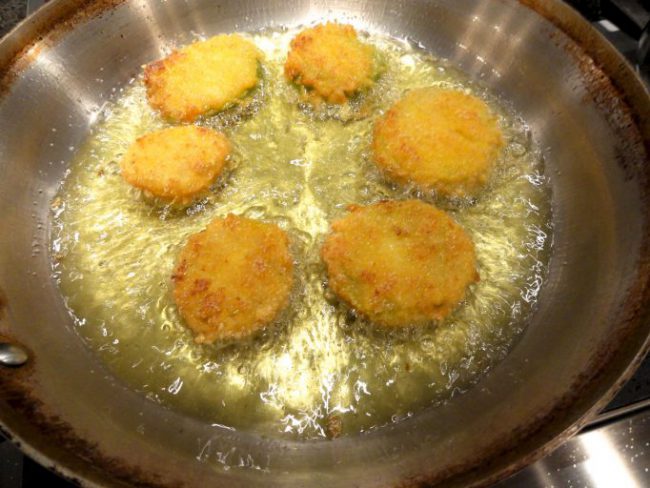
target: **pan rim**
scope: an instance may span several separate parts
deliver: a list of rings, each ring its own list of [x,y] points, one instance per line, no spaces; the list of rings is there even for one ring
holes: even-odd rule
[[[650,111],[650,95],[638,76],[617,51],[594,29],[583,21],[576,11],[556,0],[545,2],[526,0],[518,0],[521,4],[547,19],[581,46],[586,37],[597,45],[597,50],[584,50],[592,60],[604,53],[612,60],[598,65],[624,96],[624,100],[634,116],[643,139],[647,155],[650,144],[650,130],[642,115]],[[78,23],[95,17],[119,5],[123,1],[99,0],[55,0],[24,20],[0,41],[0,53],[8,46],[16,51],[8,63],[0,58],[0,100],[6,81],[11,86],[11,76],[20,74],[19,60],[38,42],[43,32],[36,31],[17,52],[15,38],[26,36],[35,25],[55,24],[47,29],[52,35],[64,33]],[[650,349],[650,337],[647,333],[645,339],[624,371],[608,390],[604,396],[583,414],[579,420],[557,434],[554,438],[516,463],[512,464],[483,481],[479,485],[492,483],[504,478],[556,448],[586,424],[592,416],[609,402],[620,388],[632,375]],[[9,429],[3,418],[0,422],[0,428],[21,444],[21,449],[45,466],[57,466],[57,471],[72,481],[92,486],[99,486],[91,479],[72,472],[64,465],[58,466],[54,460],[43,454]],[[638,328],[643,328],[643,323],[648,323],[650,314],[648,278],[639,273],[637,284],[642,289],[638,300],[641,304],[632,318]],[[649,269],[650,251],[648,226],[646,221],[641,253],[641,269]],[[621,82],[622,77],[634,80],[635,91],[629,92],[626,84]],[[580,25],[582,30],[571,31],[566,25],[571,22]],[[612,67],[613,62],[619,62],[623,66],[619,75]],[[589,27],[584,30],[581,23]]]

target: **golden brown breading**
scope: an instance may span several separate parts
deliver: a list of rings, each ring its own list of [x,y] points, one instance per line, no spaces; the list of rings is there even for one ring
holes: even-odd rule
[[[298,83],[311,90],[315,101],[323,100],[329,103],[342,104],[350,96],[372,85],[375,72],[374,51],[372,47],[359,41],[355,30],[352,26],[333,23],[326,23],[301,31],[291,42],[291,48],[285,64],[285,76],[291,81]]]
[[[192,126],[183,126],[164,129],[149,133],[139,138],[130,146],[121,162],[122,176],[128,183],[165,202],[186,205],[205,192],[222,171],[227,157],[230,152],[230,143],[223,134],[211,129]]]
[[[445,196],[474,196],[486,182],[503,143],[503,139],[496,120],[485,103],[476,97],[457,91],[431,87],[411,91],[399,101],[382,117],[375,123],[372,147],[374,161],[387,176],[401,183],[412,183],[424,190],[434,190]]]
[[[172,277],[175,284],[174,297],[179,310],[185,321],[195,334],[195,340],[200,343],[211,343],[218,340],[243,338],[252,334],[276,318],[280,311],[286,307],[293,281],[293,265],[289,250],[288,238],[285,232],[275,225],[232,215],[228,215],[225,219],[219,218],[212,221],[205,230],[191,236],[180,253],[177,266]]]
[[[173,121],[192,121],[202,115],[207,115],[224,109],[258,84],[258,62],[261,58],[261,53],[253,43],[236,34],[215,36],[205,41],[199,41],[174,52],[167,57],[145,66],[145,82],[149,103],[165,117]]]
[[[474,245],[466,232],[443,211],[417,200],[387,201],[364,207],[352,206],[350,213],[332,224],[332,232],[327,238],[321,252],[328,271],[329,285],[337,295],[373,322],[387,327],[396,327],[442,319],[449,314],[462,299],[469,284],[478,280]]]

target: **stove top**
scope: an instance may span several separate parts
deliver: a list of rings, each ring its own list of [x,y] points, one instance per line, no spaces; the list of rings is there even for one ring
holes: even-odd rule
[[[643,362],[634,376],[595,420],[582,432],[544,459],[528,467],[509,479],[498,484],[496,488],[528,488],[562,486],[581,486],[601,488],[650,486],[650,354]],[[650,0],[567,0],[571,5],[582,13],[630,62],[650,87]],[[22,454],[14,445],[0,437],[0,488],[69,488],[74,486]],[[7,33],[12,27],[47,0],[0,0],[0,37]]]

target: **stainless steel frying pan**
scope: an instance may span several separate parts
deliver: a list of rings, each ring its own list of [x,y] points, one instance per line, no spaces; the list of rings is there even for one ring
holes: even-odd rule
[[[0,42],[1,97],[0,102],[0,336],[26,346],[31,361],[23,368],[0,369],[0,424],[29,455],[90,486],[396,486],[488,484],[548,452],[572,434],[605,404],[648,348],[650,279],[649,192],[650,97],[627,64],[591,27],[559,1],[401,0],[332,1],[177,0],[54,0]],[[435,55],[446,58],[510,102],[528,122],[545,155],[546,170],[552,181],[555,236],[549,279],[541,293],[539,307],[513,352],[471,391],[403,422],[364,435],[328,441],[295,442],[270,439],[207,425],[151,403],[116,382],[78,338],[51,277],[47,252],[49,203],[72,155],[68,148],[83,141],[103,104],[148,61],[160,57],[167,41],[190,42],[193,31],[205,34],[300,23],[325,17],[347,20],[420,42]]]

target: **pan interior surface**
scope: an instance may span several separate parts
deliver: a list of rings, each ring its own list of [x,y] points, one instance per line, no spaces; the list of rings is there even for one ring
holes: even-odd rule
[[[350,110],[351,121],[301,105],[295,88],[283,80],[282,67],[290,41],[299,30],[255,34],[251,39],[265,50],[263,86],[249,97],[254,112],[247,117],[241,107],[202,122],[227,133],[234,147],[229,174],[211,195],[182,212],[146,203],[121,180],[116,163],[135,138],[167,124],[148,107],[141,79],[136,80],[107,112],[70,165],[70,173],[57,197],[52,241],[56,275],[80,333],[122,381],[154,400],[204,420],[251,432],[307,438],[358,433],[412,416],[420,410],[465,390],[507,353],[532,310],[547,269],[550,243],[550,196],[539,154],[523,122],[508,114],[479,86],[472,87],[459,73],[397,41],[374,36],[365,40],[373,43],[385,69],[374,88],[351,107],[320,107],[320,111]],[[376,328],[329,297],[319,251],[333,219],[346,215],[348,205],[416,197],[409,189],[383,181],[368,155],[375,118],[407,90],[424,86],[469,91],[495,105],[506,144],[487,189],[474,201],[434,201],[469,231],[477,249],[480,280],[455,314],[443,323],[398,330]],[[171,298],[171,278],[179,247],[190,233],[199,232],[213,219],[232,213],[273,222],[285,228],[294,241],[297,290],[283,320],[255,339],[200,347],[183,325]]]
[[[7,304],[0,331],[28,347],[34,359],[28,368],[4,378],[3,422],[22,443],[91,482],[109,485],[136,484],[200,486],[208,482],[230,486],[277,483],[292,486],[406,485],[424,482],[464,485],[487,479],[522,461],[572,426],[605,397],[644,345],[648,328],[638,325],[644,297],[643,266],[647,265],[646,151],[634,118],[607,79],[566,34],[533,11],[513,2],[449,2],[266,2],[131,2],[115,5],[101,15],[91,15],[64,32],[53,32],[26,52],[34,60],[19,73],[0,102],[0,149],[3,180],[0,201],[5,211],[0,222],[0,286]],[[198,35],[300,25],[327,19],[350,22],[361,29],[407,39],[460,70],[510,105],[529,124],[533,139],[539,143],[553,194],[554,248],[546,282],[524,334],[508,357],[471,390],[401,422],[332,441],[301,441],[265,437],[243,430],[235,430],[160,406],[118,382],[76,335],[75,327],[51,274],[48,249],[51,202],[73,158],[74,148],[83,144],[108,100],[140,72],[141,65],[164,55],[173,46],[188,44]],[[66,2],[54,2],[39,15],[51,15]],[[572,15],[563,7],[548,4],[564,15]],[[648,95],[638,97],[641,114]]]

